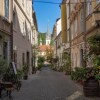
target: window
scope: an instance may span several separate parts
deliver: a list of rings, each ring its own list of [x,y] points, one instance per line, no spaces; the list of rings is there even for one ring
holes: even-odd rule
[[[13,13],[13,28],[17,27],[16,26],[16,15],[14,11]]]
[[[22,33],[23,31],[23,36],[25,36],[26,35],[25,30],[25,22],[23,22],[23,29]]]
[[[83,55],[84,57],[83,53],[83,49],[80,49],[80,66],[83,66]]]
[[[6,59],[7,59],[8,53],[8,46],[7,42],[3,42],[3,58]]]
[[[87,0],[87,16],[92,13],[92,1],[91,0]]]
[[[5,17],[8,18],[9,18],[9,0],[5,0]]]
[[[75,62],[75,67],[77,67],[77,53],[75,53],[75,59],[76,57]]]
[[[22,63],[24,66],[25,62],[25,53],[22,53]]]
[[[23,35],[24,33],[24,21],[23,23]]]
[[[73,23],[71,26],[71,39],[73,39],[73,30],[74,32],[73,27]]]
[[[75,34],[77,31],[77,16],[75,19]]]
[[[80,14],[79,17],[80,15],[79,19],[80,23],[79,21],[80,32],[81,34],[84,30],[83,22],[84,22],[83,18],[84,20],[83,15],[84,15],[82,9],[79,14]]]
[[[68,28],[67,34],[67,38],[68,42],[70,41],[70,37],[69,30]]]

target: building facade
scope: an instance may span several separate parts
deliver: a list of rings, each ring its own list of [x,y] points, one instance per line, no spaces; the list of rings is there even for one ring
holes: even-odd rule
[[[13,17],[12,19],[13,15],[13,0],[0,0],[0,57],[1,57],[8,61],[8,64],[11,60],[12,62],[12,33],[13,35],[12,28],[12,21]]]
[[[84,66],[84,62],[83,58],[85,49],[85,44],[84,46],[85,40],[84,36],[85,32],[85,29],[86,31],[85,26],[85,1],[83,0],[83,3],[82,1],[74,0],[75,1],[71,0],[70,1],[70,26],[71,30],[70,28],[71,32],[70,30],[71,34],[71,54],[72,68],[79,67],[80,67]],[[74,4],[72,3],[73,1],[74,3]]]
[[[97,35],[99,34],[100,36],[100,0],[95,0],[94,2],[90,1],[90,2],[86,4],[86,19],[85,17],[86,23],[86,36],[85,34],[86,41],[90,36]],[[87,65],[88,66],[92,66],[92,64],[90,60],[86,63]],[[86,51],[88,49],[88,45],[85,41]]]
[[[66,44],[69,43],[69,46],[66,47],[67,52],[68,51],[68,47],[70,48],[71,64],[72,69],[76,67],[81,67],[86,66],[86,60],[85,62],[84,57],[86,53],[86,49],[87,45],[86,40],[91,36],[94,34],[100,34],[100,1],[98,0],[93,1],[91,0],[62,0],[61,8],[62,24],[62,38],[64,45],[68,45]]]
[[[32,67],[32,45],[31,45],[33,40],[32,40],[33,38],[32,37],[33,31],[32,33],[33,26],[32,28],[33,24],[32,11],[32,0],[14,0],[13,5],[13,58],[17,68],[22,68],[24,64],[27,64],[29,67],[29,74],[31,73]]]
[[[38,47],[37,49],[38,45],[38,36],[39,32],[38,34],[38,28],[37,23],[36,14],[34,10],[34,7],[33,10],[32,16],[33,20],[32,31],[32,38],[31,36],[32,40],[31,38],[32,50],[32,54],[33,58],[32,56],[33,60],[32,59],[33,66],[34,68],[33,69],[36,67],[37,67],[38,55],[38,49],[37,51]]]
[[[53,38],[54,43],[53,44],[54,48],[53,52],[54,50],[53,54],[53,58],[58,58],[57,64],[56,68],[57,66],[57,70],[58,68],[59,70],[62,65],[62,54],[63,50],[62,41],[61,26],[61,18],[58,18],[56,21],[55,25],[54,25],[52,38]]]

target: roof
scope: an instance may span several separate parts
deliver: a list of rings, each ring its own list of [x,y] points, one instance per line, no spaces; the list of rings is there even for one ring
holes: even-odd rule
[[[49,45],[40,45],[39,47],[39,51],[45,52],[46,50],[50,50],[51,48],[51,46]]]

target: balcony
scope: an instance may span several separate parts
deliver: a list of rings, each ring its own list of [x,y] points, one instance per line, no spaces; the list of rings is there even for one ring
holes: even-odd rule
[[[11,23],[4,17],[0,16],[0,29],[7,33],[7,34],[11,35]]]

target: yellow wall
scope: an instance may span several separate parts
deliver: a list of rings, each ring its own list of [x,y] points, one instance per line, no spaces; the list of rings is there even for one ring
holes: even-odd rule
[[[62,4],[61,7],[61,19],[62,31],[62,42],[65,43],[67,42],[67,11],[66,4]]]

